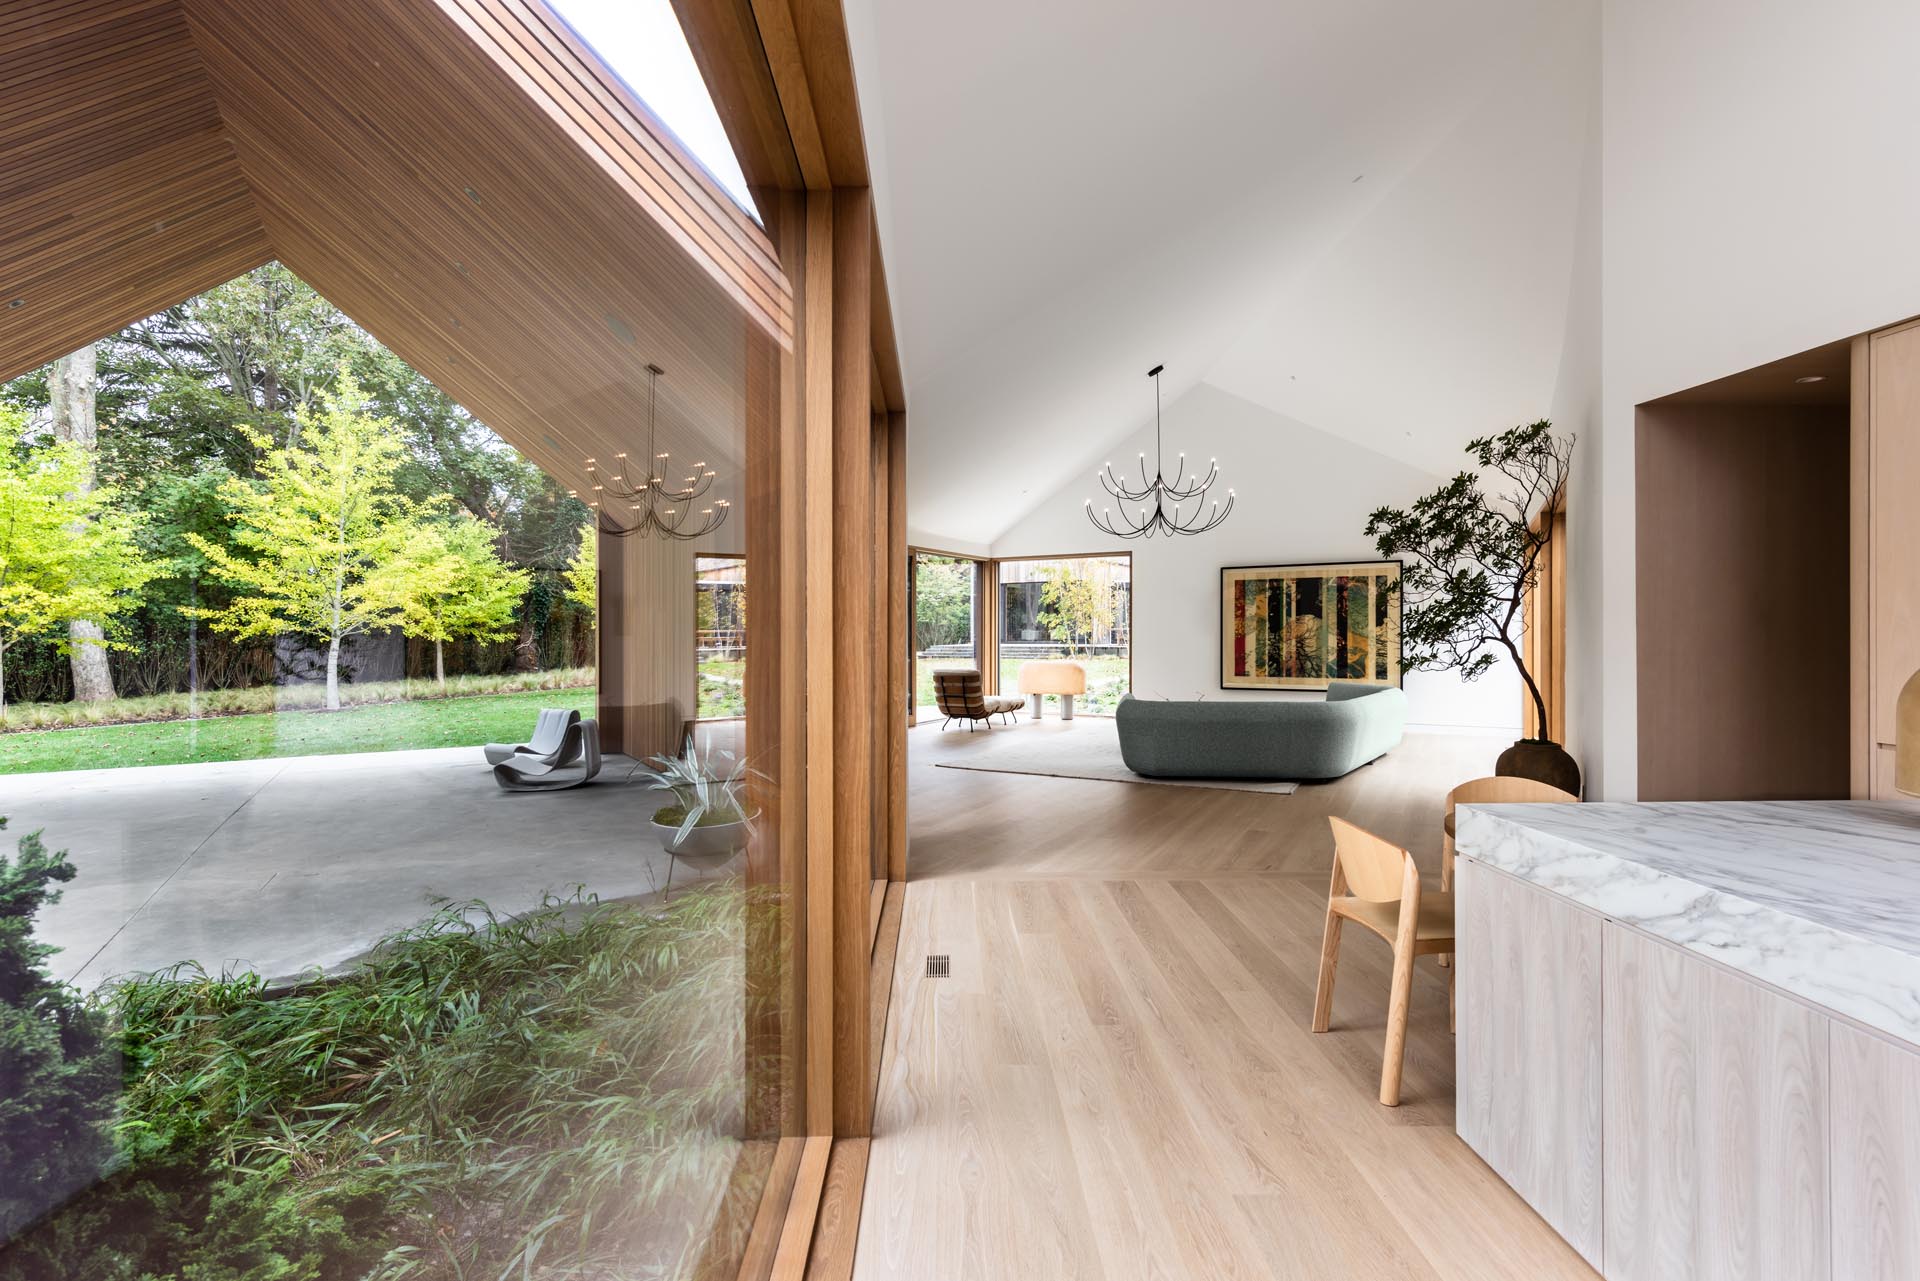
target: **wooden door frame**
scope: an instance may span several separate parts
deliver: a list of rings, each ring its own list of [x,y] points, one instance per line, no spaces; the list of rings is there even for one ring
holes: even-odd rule
[[[1551,537],[1533,583],[1523,597],[1522,648],[1529,668],[1547,705],[1548,731],[1558,743],[1567,743],[1566,620],[1568,527],[1565,493],[1561,493],[1530,522],[1536,534],[1551,521]],[[1523,738],[1542,736],[1533,702],[1524,687],[1521,691]]]
[[[908,593],[904,622],[908,659],[908,725],[917,725],[918,657],[913,630],[917,616],[917,578],[918,558],[925,556],[970,563],[974,566],[974,596],[971,613],[976,665],[980,669],[984,686],[990,693],[994,691],[985,655],[983,634],[987,621],[983,600],[992,590],[992,558],[941,549],[918,544],[907,544],[904,551],[914,579]]]
[[[889,880],[905,872],[905,722],[873,683],[904,662],[904,633],[874,643],[873,633],[907,627],[904,575],[905,392],[872,199],[845,17],[838,0],[673,0],[674,8],[758,207],[804,224],[773,238],[792,252],[782,266],[804,276],[795,301],[802,520],[796,534],[804,677],[792,697],[804,697],[805,771],[804,1080],[795,1133],[791,1192],[769,1184],[761,1220],[776,1224],[765,1277],[849,1276],[871,1118],[877,1042],[872,1015],[880,988],[869,970],[882,950],[873,927],[873,841],[885,834]],[[874,433],[886,430],[886,522],[878,526]],[[870,581],[878,563],[892,564],[884,592]],[[886,555],[875,557],[876,531],[885,528]],[[885,736],[886,752],[875,757],[875,736]],[[886,822],[874,823],[876,801]]]
[[[695,578],[691,586],[694,596],[695,641],[694,714],[690,719],[692,724],[716,724],[743,720],[745,716],[703,717],[699,716],[698,623],[698,609],[699,595],[698,564],[700,560],[724,560],[739,561],[744,567],[748,559],[746,552],[695,552]],[[748,587],[743,578],[743,588]]]

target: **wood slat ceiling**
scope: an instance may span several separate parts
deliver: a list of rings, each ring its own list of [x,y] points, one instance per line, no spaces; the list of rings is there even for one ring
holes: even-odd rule
[[[0,21],[0,242],[0,375],[13,376],[265,262],[273,255],[233,148],[225,136],[209,80],[183,15],[174,0],[48,0],[9,7]]]
[[[565,484],[584,486],[581,459],[641,449],[648,362],[662,364],[662,449],[738,467],[747,345],[792,343],[793,297],[769,241],[538,0],[364,0],[354,5],[274,5],[267,21],[257,0],[38,0],[0,17],[0,367],[8,377],[276,257]]]

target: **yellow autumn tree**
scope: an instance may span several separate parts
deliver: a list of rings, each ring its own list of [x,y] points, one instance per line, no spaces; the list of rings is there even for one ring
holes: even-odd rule
[[[243,428],[261,454],[252,478],[228,477],[219,489],[234,518],[234,553],[192,532],[186,536],[235,592],[231,603],[220,609],[190,608],[183,611],[241,639],[296,634],[326,645],[326,707],[339,709],[339,656],[346,638],[399,625],[406,605],[394,591],[390,575],[424,516],[421,508],[397,489],[395,476],[406,455],[402,433],[392,420],[374,415],[361,388],[343,367],[335,391],[318,395],[314,406],[300,408],[292,445],[276,446],[262,434]]]
[[[45,638],[64,654],[76,643],[68,628],[69,620],[83,618],[100,624],[107,634],[84,642],[113,649],[122,644],[112,636],[115,620],[139,604],[138,591],[158,571],[141,557],[137,541],[139,517],[117,508],[118,496],[110,486],[89,486],[90,462],[79,445],[63,442],[36,448],[19,448],[26,425],[22,412],[0,404],[0,718],[5,714],[5,653],[22,639]]]

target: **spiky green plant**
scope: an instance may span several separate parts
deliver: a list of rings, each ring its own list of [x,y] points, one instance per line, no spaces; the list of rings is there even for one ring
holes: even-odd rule
[[[750,767],[745,759],[726,749],[710,749],[704,753],[692,743],[680,757],[654,757],[634,771],[633,777],[673,794],[674,804],[660,808],[653,816],[656,823],[677,825],[674,841],[684,840],[695,828],[747,821],[754,815],[746,790],[750,782],[765,777]]]

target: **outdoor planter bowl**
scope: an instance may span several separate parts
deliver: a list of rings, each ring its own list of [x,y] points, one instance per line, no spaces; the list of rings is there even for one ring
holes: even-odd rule
[[[715,864],[725,861],[747,845],[750,834],[752,816],[735,822],[693,828],[681,841],[674,840],[680,825],[653,821],[651,825],[663,849],[673,856],[697,863]]]

